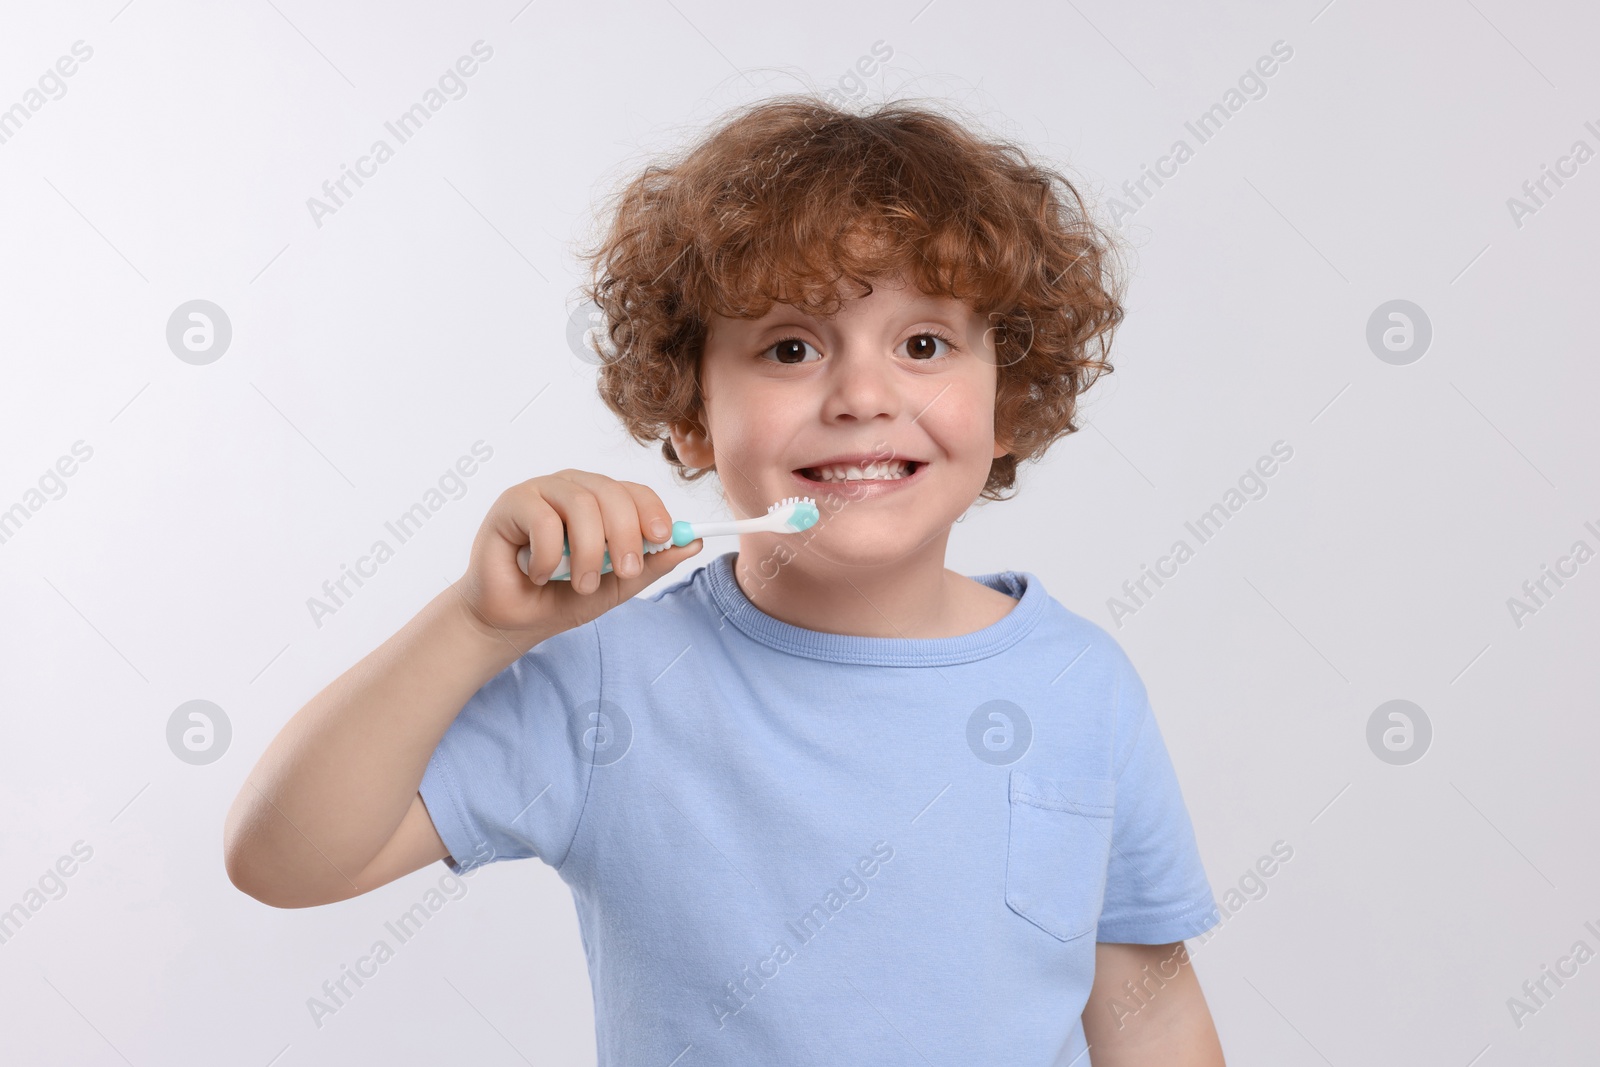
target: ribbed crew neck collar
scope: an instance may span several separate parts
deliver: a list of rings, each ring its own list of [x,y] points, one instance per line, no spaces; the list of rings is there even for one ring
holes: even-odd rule
[[[740,588],[733,572],[738,551],[721,554],[706,565],[709,591],[718,610],[747,637],[770,647],[802,657],[850,664],[913,667],[959,664],[992,656],[1012,646],[1035,628],[1048,599],[1037,577],[1029,572],[1003,571],[968,577],[1017,599],[1017,605],[996,623],[968,634],[941,638],[866,637],[813,631],[778,620],[759,609]]]

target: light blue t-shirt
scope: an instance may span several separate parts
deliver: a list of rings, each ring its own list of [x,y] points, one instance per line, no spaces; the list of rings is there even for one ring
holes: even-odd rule
[[[573,893],[592,984],[600,1067],[780,1064],[1069,1064],[1085,1048],[1081,1017],[1091,986],[1096,941],[1162,944],[1197,936],[1219,921],[1179,786],[1139,675],[1109,633],[1058,604],[1028,571],[973,576],[1018,601],[1002,620],[966,636],[926,639],[845,636],[803,629],[766,615],[738,587],[730,551],[654,596],[637,598],[535,647],[476,692],[444,734],[419,788],[457,874],[491,862],[536,856],[556,869]]]

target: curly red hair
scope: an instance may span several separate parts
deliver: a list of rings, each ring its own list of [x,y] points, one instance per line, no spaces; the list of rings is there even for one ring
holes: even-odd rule
[[[710,315],[758,319],[780,302],[824,318],[843,306],[842,279],[870,293],[873,280],[901,276],[924,292],[958,298],[993,323],[998,363],[995,427],[1011,451],[993,461],[982,497],[995,500],[1015,483],[1018,463],[1039,457],[1054,441],[1076,431],[1077,397],[1112,367],[1108,358],[1111,337],[1123,314],[1115,235],[1093,221],[1070,180],[1029,160],[1019,146],[977,137],[955,118],[900,100],[863,115],[844,111],[813,95],[775,97],[735,110],[697,144],[644,170],[613,196],[609,228],[596,248],[581,254],[592,279],[582,292],[602,311],[609,343],[597,377],[600,396],[639,443],[662,442],[661,453],[684,481],[696,481],[711,469],[691,469],[678,458],[667,431],[674,423],[704,430],[699,364]]]

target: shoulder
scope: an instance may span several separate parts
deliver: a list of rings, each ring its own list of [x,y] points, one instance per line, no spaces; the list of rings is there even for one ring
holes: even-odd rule
[[[1101,625],[1075,612],[1044,590],[1041,584],[1038,591],[1044,601],[1040,624],[1036,629],[1036,638],[1057,645],[1092,664],[1095,674],[1104,681],[1118,688],[1139,681],[1138,674],[1128,653],[1118,639]],[[1030,573],[1025,575],[1030,584],[1039,580]]]
[[[1070,609],[1049,595],[1034,639],[1041,643],[1029,651],[1037,655],[1047,646],[1051,660],[1063,662],[1062,684],[1072,680],[1069,691],[1095,708],[1114,739],[1116,766],[1121,766],[1152,714],[1146,686],[1129,653],[1116,636],[1102,626]]]

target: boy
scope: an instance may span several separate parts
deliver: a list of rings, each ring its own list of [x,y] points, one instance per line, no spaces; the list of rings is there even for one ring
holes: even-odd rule
[[[609,320],[600,394],[637,440],[652,441],[687,482],[715,471],[730,512],[746,518],[791,495],[817,499],[823,519],[802,534],[757,534],[649,598],[635,596],[701,548],[701,542],[639,557],[643,541],[666,541],[671,518],[650,488],[575,469],[535,478],[502,493],[482,523],[464,577],[293,717],[262,757],[228,815],[227,870],[239,888],[276,907],[344,900],[442,858],[458,875],[489,862],[536,856],[556,869],[573,891],[592,979],[599,1064],[1071,1064],[1218,1067],[1224,1060],[1183,943],[1218,918],[1176,779],[1138,674],[1110,635],[1056,603],[1030,572],[960,576],[943,567],[950,528],[974,502],[1014,485],[1016,467],[1074,429],[1075,400],[1100,374],[1121,307],[1104,270],[1111,247],[1063,178],[933,112],[899,102],[859,117],[803,97],[750,106],[670,165],[652,167],[622,190],[589,290]],[[573,581],[548,581],[569,537]],[[520,546],[532,545],[526,578],[514,562]]]

